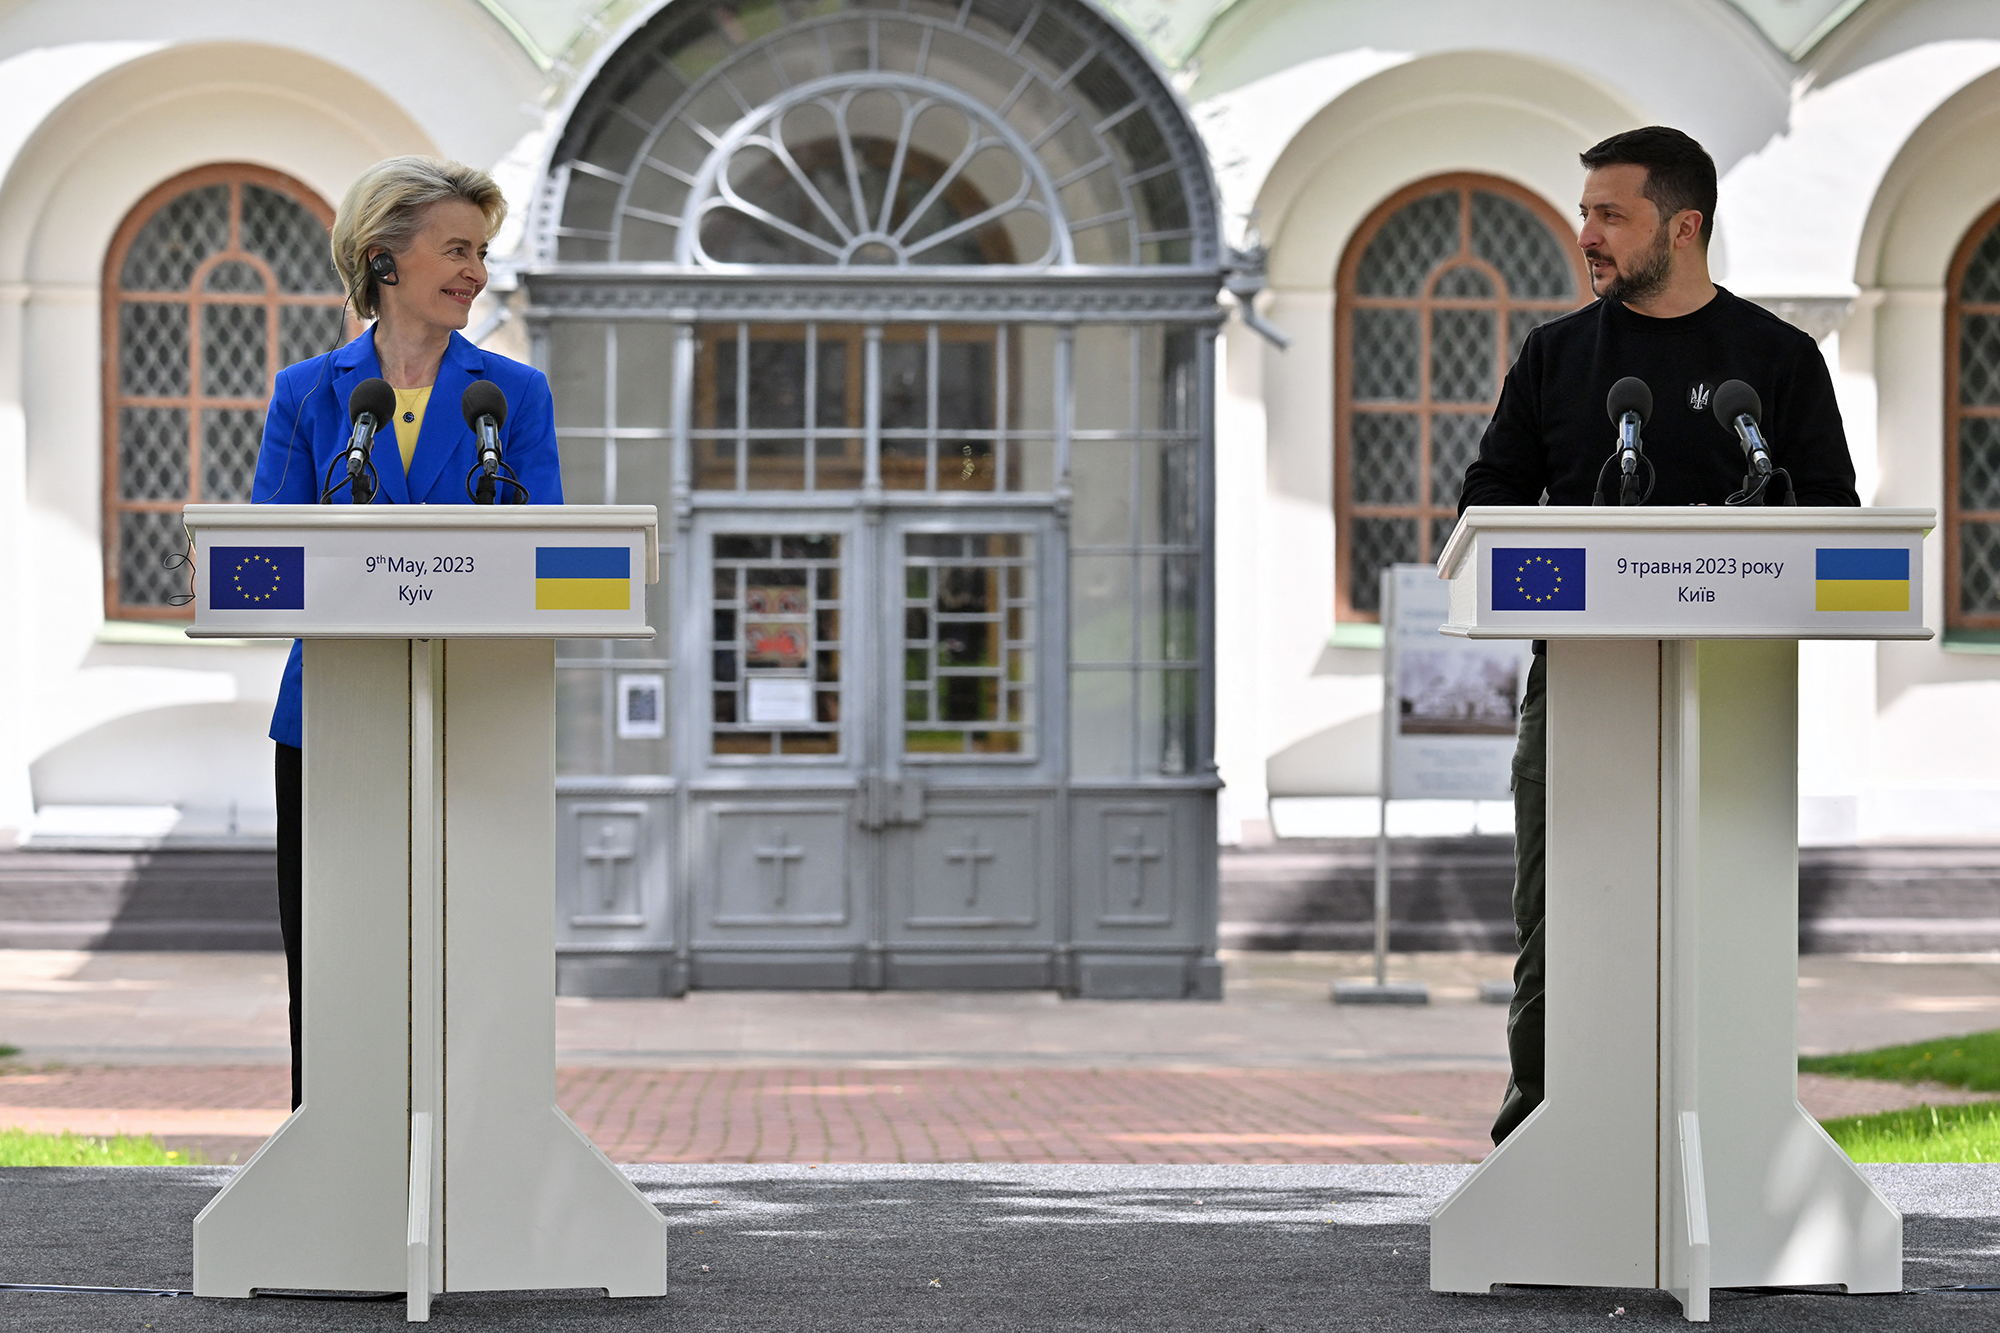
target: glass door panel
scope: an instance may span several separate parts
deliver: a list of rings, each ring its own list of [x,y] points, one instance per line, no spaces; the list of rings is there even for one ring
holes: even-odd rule
[[[842,539],[839,535],[720,533],[711,538],[711,753],[716,756],[838,756],[841,751],[842,617]]]
[[[901,550],[903,698],[903,752],[906,757],[1032,756],[1035,752],[1036,622],[1035,534],[1018,532],[952,533],[905,532]]]

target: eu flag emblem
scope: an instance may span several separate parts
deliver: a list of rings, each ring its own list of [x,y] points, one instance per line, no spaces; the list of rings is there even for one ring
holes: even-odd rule
[[[1492,553],[1492,609],[1498,611],[1584,611],[1586,552],[1584,548],[1493,548]]]
[[[303,546],[287,547],[212,547],[210,553],[209,607],[213,610],[304,610]]]

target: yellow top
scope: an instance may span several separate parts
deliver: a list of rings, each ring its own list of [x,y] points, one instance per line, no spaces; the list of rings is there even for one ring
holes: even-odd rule
[[[404,470],[407,476],[414,454],[432,387],[426,386],[412,390],[395,390],[396,400],[395,430]]]

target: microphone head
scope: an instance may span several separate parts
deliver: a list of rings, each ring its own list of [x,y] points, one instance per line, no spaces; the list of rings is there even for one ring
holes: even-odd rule
[[[1761,401],[1753,388],[1741,380],[1732,379],[1721,384],[1714,392],[1711,403],[1713,413],[1725,430],[1733,431],[1738,417],[1748,415],[1754,423],[1761,425]]]
[[[1629,411],[1637,414],[1642,424],[1649,418],[1653,403],[1651,391],[1644,381],[1636,377],[1629,376],[1620,379],[1612,386],[1607,399],[1607,413],[1613,424],[1618,423],[1624,414]]]
[[[364,412],[371,414],[378,425],[389,422],[394,416],[396,404],[395,391],[383,378],[371,378],[355,386],[347,400],[351,424]]]
[[[491,381],[482,379],[474,382],[465,389],[461,402],[462,412],[467,426],[477,432],[479,417],[492,417],[496,427],[504,425],[507,414],[507,404],[503,392]]]

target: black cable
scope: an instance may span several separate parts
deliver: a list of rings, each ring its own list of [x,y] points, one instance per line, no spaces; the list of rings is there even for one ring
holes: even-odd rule
[[[1598,475],[1593,502],[1594,505],[1608,505],[1612,504],[1605,486],[1606,475],[1619,460],[1622,450],[1615,450],[1607,458]],[[1653,493],[1657,480],[1656,471],[1646,454],[1638,453],[1635,460],[1644,466],[1647,478],[1646,490],[1635,503],[1639,505],[1645,504]]]
[[[349,486],[354,479],[353,474],[345,475],[338,482],[332,479],[334,470],[345,458],[344,451],[330,460],[323,482],[323,487],[319,504],[332,504],[334,495],[344,486]],[[394,504],[393,499],[386,499],[371,457],[363,466],[363,473],[372,488],[368,504],[379,502]]]
[[[320,367],[313,384],[299,400],[287,440],[285,466],[270,496],[260,502],[254,497],[254,473],[252,503],[271,503],[282,490],[293,455],[297,429],[306,402],[317,389],[324,378],[324,373],[332,352],[342,345],[342,338],[346,330],[348,308],[358,295],[358,287],[349,287],[336,321],[334,338],[320,358]]]
[[[0,1283],[0,1291],[17,1291],[37,1293],[108,1295],[124,1294],[157,1297],[189,1297],[193,1295],[192,1291],[130,1287],[83,1286],[54,1284]]]
[[[1784,484],[1781,493],[1784,497],[1782,505],[1796,506],[1797,500],[1791,479],[1785,469],[1775,468],[1769,472],[1755,477],[1745,475],[1745,486],[1725,499],[1725,505],[1736,507],[1765,505],[1765,495],[1773,478],[1782,477]]]
[[[503,458],[498,462],[499,474],[496,479],[515,488],[515,498],[505,502],[518,505],[532,503],[529,490]],[[482,500],[475,488],[474,477],[481,472],[483,464],[476,462],[466,475],[464,485],[468,499],[475,504],[489,504],[498,502],[494,500]]]

